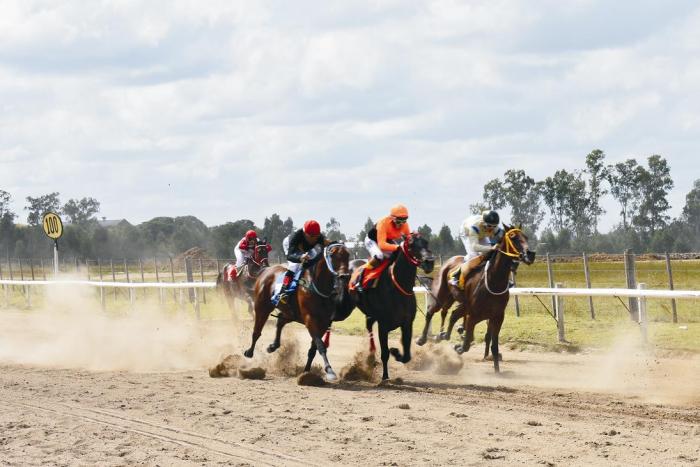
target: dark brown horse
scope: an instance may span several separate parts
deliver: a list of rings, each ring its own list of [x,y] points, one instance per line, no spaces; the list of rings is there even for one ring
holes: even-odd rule
[[[439,279],[433,284],[432,295],[434,300],[427,309],[426,322],[422,335],[417,341],[417,345],[423,345],[426,341],[431,318],[438,309],[442,309],[443,319],[450,306],[457,300],[458,306],[452,313],[447,332],[443,334],[442,327],[438,339],[449,339],[452,327],[459,318],[463,316],[463,343],[455,345],[455,350],[460,354],[469,350],[471,344],[475,325],[484,320],[488,320],[485,342],[484,359],[489,355],[489,345],[493,357],[495,371],[499,373],[499,335],[505,314],[505,309],[509,300],[509,283],[510,273],[518,263],[532,264],[535,259],[535,252],[529,250],[527,238],[520,228],[504,225],[505,232],[496,250],[488,254],[484,267],[471,271],[465,281],[464,289],[460,290],[448,284],[449,272],[460,264],[464,257],[459,256],[453,257],[441,268]]]
[[[377,322],[383,369],[382,379],[388,379],[388,363],[389,355],[393,355],[398,362],[407,363],[411,358],[412,327],[416,312],[416,300],[413,290],[419,265],[425,272],[431,273],[434,263],[434,258],[428,247],[428,241],[417,233],[412,233],[402,242],[392,258],[393,262],[378,279],[376,287],[366,289],[359,294],[356,290],[349,292],[357,306],[366,316],[366,327],[370,337],[370,350],[374,347],[372,332],[373,324]],[[397,328],[401,328],[403,354],[396,348],[388,348],[388,333]],[[356,268],[360,264],[354,260],[351,267]]]
[[[322,336],[329,327],[337,307],[347,300],[347,285],[350,277],[348,268],[349,252],[342,243],[334,243],[325,247],[322,254],[318,254],[305,269],[299,281],[298,289],[287,301],[278,305],[279,313],[275,340],[268,348],[268,353],[276,350],[280,345],[281,331],[287,323],[295,321],[305,325],[311,337],[311,344],[308,355],[305,371],[309,371],[317,349],[324,361],[324,369],[327,380],[335,380],[337,377],[328,360]],[[255,320],[251,346],[244,353],[245,357],[252,358],[255,345],[261,334],[262,329],[270,314],[275,308],[271,301],[279,276],[287,271],[284,266],[278,265],[269,268],[262,272],[255,284],[254,298]]]
[[[253,294],[256,280],[260,274],[265,268],[269,267],[267,242],[262,239],[255,248],[252,256],[246,262],[237,273],[237,277],[233,281],[229,279],[230,269],[236,267],[231,263],[227,263],[217,277],[216,284],[217,290],[223,291],[224,296],[232,314],[235,308],[235,304],[234,299],[237,298],[246,302],[248,306],[248,313],[252,315],[253,305]]]

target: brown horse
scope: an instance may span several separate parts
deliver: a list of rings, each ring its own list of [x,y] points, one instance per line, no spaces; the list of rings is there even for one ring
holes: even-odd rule
[[[432,293],[434,300],[427,310],[425,327],[421,336],[416,343],[422,346],[426,341],[431,318],[438,309],[442,309],[443,323],[445,314],[454,301],[458,301],[458,306],[452,313],[447,333],[441,332],[437,339],[448,339],[454,323],[463,316],[463,342],[454,347],[459,354],[468,351],[473,340],[474,325],[484,320],[488,320],[487,331],[485,337],[485,348],[484,359],[488,356],[490,346],[493,357],[495,371],[499,373],[499,335],[505,314],[505,309],[509,300],[509,280],[511,272],[521,261],[528,265],[535,261],[535,252],[529,250],[527,237],[518,227],[504,225],[504,234],[496,249],[488,255],[484,267],[471,271],[466,279],[463,291],[448,284],[449,272],[460,264],[464,257],[459,256],[453,257],[442,267],[437,281],[434,283]]]
[[[256,281],[261,272],[266,268],[269,267],[267,243],[265,240],[261,240],[255,248],[253,254],[237,273],[237,278],[232,281],[228,279],[231,268],[236,267],[231,263],[227,263],[217,277],[216,284],[217,290],[222,290],[227,303],[232,314],[235,308],[235,304],[234,299],[237,298],[246,302],[248,306],[248,313],[252,315],[253,307],[253,293]]]
[[[295,321],[305,325],[311,337],[311,344],[308,355],[305,371],[309,371],[317,349],[324,361],[324,369],[327,380],[335,380],[337,377],[328,360],[322,337],[330,325],[337,307],[346,301],[347,287],[350,275],[348,270],[349,252],[342,243],[334,243],[325,247],[322,254],[318,254],[305,269],[299,281],[299,288],[286,302],[278,305],[279,312],[275,341],[268,348],[268,353],[276,350],[280,345],[281,331],[287,323]],[[277,265],[263,271],[256,282],[254,296],[255,321],[251,346],[244,353],[245,357],[252,358],[255,345],[261,334],[262,329],[270,314],[275,308],[271,301],[279,276],[287,271],[284,266]]]
[[[412,328],[416,312],[416,300],[413,290],[415,284],[418,265],[428,274],[433,270],[434,258],[428,247],[428,241],[416,233],[412,233],[400,245],[399,249],[394,253],[393,262],[379,277],[376,287],[366,289],[362,292],[351,291],[351,295],[358,308],[366,315],[366,328],[370,336],[370,348],[373,352],[372,326],[377,321],[383,369],[382,379],[388,379],[388,363],[389,355],[393,355],[396,360],[407,364],[411,359]],[[388,333],[397,328],[401,328],[403,354],[396,348],[388,348]],[[353,261],[353,266],[358,267],[361,263]]]

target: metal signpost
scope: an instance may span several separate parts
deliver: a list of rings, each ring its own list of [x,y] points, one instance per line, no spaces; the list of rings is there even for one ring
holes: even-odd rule
[[[44,231],[48,237],[54,240],[54,278],[57,278],[58,274],[58,239],[62,236],[63,230],[62,222],[59,216],[52,212],[47,212],[43,217],[42,225]]]

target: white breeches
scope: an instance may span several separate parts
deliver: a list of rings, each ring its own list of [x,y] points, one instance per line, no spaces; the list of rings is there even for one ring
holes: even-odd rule
[[[289,234],[288,236],[285,237],[282,243],[282,246],[285,257],[288,254],[290,238]]]
[[[302,265],[301,263],[295,263],[290,261],[289,263],[288,261],[287,269],[295,274],[301,269]]]
[[[381,260],[391,255],[393,251],[385,251],[381,250],[377,242],[373,240],[366,236],[364,243],[365,247],[368,251],[370,256],[376,258],[377,260]]]
[[[238,269],[242,267],[245,263],[247,259],[252,257],[252,251],[246,250],[241,250],[237,245],[234,250],[236,258],[236,268]]]
[[[465,248],[466,253],[464,261],[468,261],[474,258],[483,254],[482,252],[476,251],[473,247],[469,237],[461,233],[459,237],[462,242]],[[483,246],[490,247],[491,245],[487,237],[485,237],[477,242],[478,244]]]

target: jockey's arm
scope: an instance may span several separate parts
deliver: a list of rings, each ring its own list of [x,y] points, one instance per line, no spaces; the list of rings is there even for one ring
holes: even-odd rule
[[[377,243],[379,247],[382,251],[388,251],[392,252],[398,249],[398,245],[394,243],[387,240],[388,233],[387,230],[391,227],[388,225],[390,221],[388,222],[377,223]]]
[[[468,238],[471,249],[476,252],[481,253],[485,253],[491,251],[493,248],[493,246],[481,244],[479,240],[478,234],[473,230],[470,230]]]

